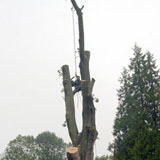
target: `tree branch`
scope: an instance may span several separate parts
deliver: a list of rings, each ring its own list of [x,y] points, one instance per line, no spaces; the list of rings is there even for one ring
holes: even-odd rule
[[[92,80],[90,83],[88,94],[88,96],[92,97],[92,93],[95,81],[95,79],[93,77]]]
[[[76,11],[80,11],[80,9],[77,4],[75,0],[71,0],[71,2]]]
[[[69,69],[68,65],[63,65],[62,68],[63,79],[63,83],[65,95],[66,112],[66,117],[67,125],[70,137],[72,141],[74,146],[77,146],[78,138],[78,129],[76,124],[75,115],[75,108],[74,104],[73,95],[71,84],[70,73],[69,74]]]
[[[84,51],[83,55],[83,59],[80,58],[80,64],[79,68],[80,66],[80,71],[82,79],[83,80],[88,80],[86,81],[90,82],[90,74],[89,67],[90,53],[89,51]]]
[[[84,40],[84,32],[83,19],[83,15],[82,11],[83,7],[84,7],[83,5],[82,8],[80,8],[78,6],[75,0],[71,0],[71,2],[73,6],[77,13],[78,19],[79,34],[79,44],[80,54],[80,58],[83,59],[84,57],[84,53],[85,47],[84,43],[85,45]]]

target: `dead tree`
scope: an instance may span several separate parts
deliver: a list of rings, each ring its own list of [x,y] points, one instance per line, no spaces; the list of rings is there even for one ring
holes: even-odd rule
[[[83,7],[79,8],[75,0],[71,0],[71,2],[76,12],[78,17],[79,37],[79,46],[80,62],[79,67],[82,80],[86,80],[81,84],[82,92],[82,117],[83,121],[82,130],[83,131],[79,132],[77,127],[75,115],[75,108],[73,95],[70,77],[69,69],[68,65],[62,65],[63,83],[65,96],[66,116],[66,120],[70,138],[72,142],[74,149],[76,146],[78,150],[78,154],[76,149],[75,153],[71,148],[67,150],[68,160],[93,160],[94,144],[97,137],[98,133],[96,129],[95,116],[95,108],[94,106],[92,92],[95,80],[94,79],[90,79],[90,74],[89,65],[90,53],[89,51],[85,51],[84,38],[83,14],[82,11]]]

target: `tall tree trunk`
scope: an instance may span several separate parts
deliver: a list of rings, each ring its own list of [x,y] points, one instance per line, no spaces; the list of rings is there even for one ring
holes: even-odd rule
[[[90,74],[89,65],[90,53],[89,51],[85,51],[84,38],[83,16],[82,10],[84,8],[79,8],[75,0],[71,0],[73,6],[76,11],[78,17],[79,35],[80,63],[79,68],[80,66],[80,72],[82,80],[86,80],[81,84],[82,86],[82,101],[83,108],[82,112],[83,124],[82,131],[79,133],[75,119],[75,108],[73,94],[72,90],[70,77],[69,68],[67,65],[62,66],[63,79],[63,83],[65,95],[66,113],[66,120],[70,138],[71,138],[74,147],[78,147],[79,151],[80,160],[93,160],[93,155],[94,157],[93,150],[94,144],[97,137],[98,133],[96,129],[95,116],[95,109],[93,101],[92,92],[95,80],[94,79],[90,79]]]

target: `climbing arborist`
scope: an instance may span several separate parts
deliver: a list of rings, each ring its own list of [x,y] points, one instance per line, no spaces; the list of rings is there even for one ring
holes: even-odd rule
[[[75,77],[72,77],[71,81],[71,84],[73,88],[74,86],[73,95],[78,92],[81,91],[81,83],[80,76],[76,75],[75,79],[76,77],[76,80],[74,82],[72,79]]]

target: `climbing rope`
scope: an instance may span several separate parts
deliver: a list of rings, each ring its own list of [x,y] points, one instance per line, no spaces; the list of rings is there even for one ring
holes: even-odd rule
[[[73,30],[73,39],[74,49],[74,53],[75,67],[75,77],[77,74],[77,61],[76,52],[77,54],[76,47],[76,40],[75,27],[75,21],[74,16],[75,18],[74,13],[75,11],[73,7],[71,8],[72,12],[72,16]]]
[[[95,144],[95,157],[97,157],[97,152],[96,141]]]
[[[75,13],[74,15],[75,11],[73,7],[71,8],[72,14],[72,18],[73,32],[73,45],[74,53],[74,57],[75,65],[74,63],[75,67],[75,76],[77,76],[77,52],[78,52],[76,48],[76,37],[75,22]],[[81,102],[81,97],[79,93],[77,93],[77,108],[78,110],[79,102]]]
[[[79,92],[77,92],[77,110],[80,102],[81,104],[82,106],[82,103],[81,96]]]
[[[79,93],[77,93],[77,108],[78,110],[79,102]]]

